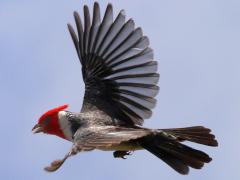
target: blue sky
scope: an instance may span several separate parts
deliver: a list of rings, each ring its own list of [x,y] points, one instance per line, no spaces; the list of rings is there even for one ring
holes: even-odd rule
[[[30,130],[41,114],[47,110],[56,106],[68,103],[71,111],[80,111],[84,90],[78,59],[67,29],[66,23],[73,22],[72,11],[77,10],[82,14],[82,5],[87,4],[92,8],[93,0],[72,1],[62,0],[49,0],[34,1],[28,0],[16,1],[0,0],[0,59],[1,105],[1,129],[0,133],[1,143],[1,152],[0,175],[1,179],[35,180],[42,179],[55,179],[59,180],[72,179],[108,179],[123,180],[134,179],[143,180],[147,179],[190,180],[214,179],[223,180],[240,178],[239,169],[240,129],[240,82],[240,20],[240,0],[203,0],[199,1],[185,0],[173,0],[169,1],[159,0],[140,1],[136,0],[121,0],[101,1],[100,5],[103,13],[108,2],[113,3],[115,14],[121,9],[125,9],[128,17],[132,17],[138,26],[142,27],[144,32],[150,39],[151,45],[155,53],[155,59],[159,61],[159,71],[161,75],[159,84],[161,89],[157,97],[158,103],[151,120],[146,121],[145,126],[156,128],[179,127],[198,125],[204,125],[211,128],[216,135],[220,145],[218,148],[205,147],[198,144],[192,146],[204,150],[213,157],[213,161],[201,170],[192,170],[188,176],[180,176],[157,158],[145,151],[136,152],[126,160],[117,160],[112,157],[112,153],[96,151],[88,153],[82,153],[68,160],[60,170],[51,174],[44,172],[42,168],[56,158],[60,158],[71,148],[71,143],[53,136],[41,135],[33,135]]]

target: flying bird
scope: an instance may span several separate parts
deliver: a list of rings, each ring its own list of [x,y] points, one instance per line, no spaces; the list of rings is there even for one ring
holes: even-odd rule
[[[85,86],[85,94],[82,108],[80,112],[71,112],[67,110],[68,105],[59,106],[44,113],[39,119],[37,124],[31,129],[35,133],[41,132],[58,136],[73,143],[72,147],[63,159],[53,161],[45,170],[51,172],[55,171],[71,156],[75,155],[80,152],[89,151],[96,149],[107,151],[112,151],[115,158],[125,158],[133,151],[145,149],[163,161],[179,173],[188,175],[189,167],[196,169],[201,169],[205,163],[209,163],[212,159],[209,155],[199,150],[194,149],[184,144],[184,140],[210,146],[217,146],[218,144],[210,129],[200,126],[166,129],[151,129],[142,127],[144,120],[149,119],[152,115],[152,110],[156,104],[156,96],[159,90],[157,84],[159,79],[159,75],[157,71],[158,63],[154,60],[153,51],[149,46],[149,40],[147,36],[143,35],[142,28],[136,27],[132,19],[126,20],[126,16],[124,10],[120,11],[116,18],[113,17],[113,8],[111,4],[108,4],[103,18],[101,18],[99,4],[95,1],[93,9],[93,17],[91,18],[88,6],[85,5],[83,9],[84,15],[84,24],[78,13],[74,11],[74,17],[76,25],[76,33],[69,23],[68,28],[76,50],[82,69],[82,75]]]

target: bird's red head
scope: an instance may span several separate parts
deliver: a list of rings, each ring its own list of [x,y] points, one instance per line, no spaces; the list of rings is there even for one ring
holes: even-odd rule
[[[58,120],[58,113],[63,110],[67,108],[69,106],[67,105],[63,105],[50,110],[43,114],[39,119],[37,124],[32,128],[33,133],[38,133],[42,132],[44,133],[56,135],[60,137],[65,138],[65,137],[60,127]]]

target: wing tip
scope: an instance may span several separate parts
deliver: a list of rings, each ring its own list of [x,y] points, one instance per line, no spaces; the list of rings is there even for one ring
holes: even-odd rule
[[[112,11],[113,10],[113,6],[112,3],[108,3],[107,8],[108,9]]]

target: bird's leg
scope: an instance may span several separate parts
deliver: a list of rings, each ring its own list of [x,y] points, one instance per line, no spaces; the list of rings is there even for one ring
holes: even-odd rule
[[[66,160],[71,156],[76,155],[79,151],[79,149],[75,146],[73,146],[69,153],[67,153],[63,159],[53,161],[50,165],[50,166],[45,167],[44,170],[48,172],[53,172],[59,169]]]
[[[125,156],[133,154],[130,152],[132,151],[115,151],[113,154],[114,158],[119,158],[126,159],[126,157]]]

